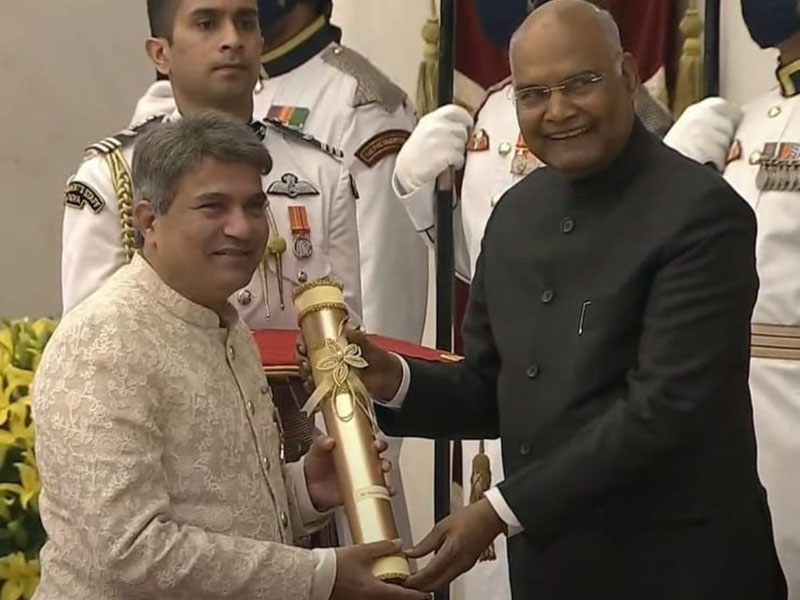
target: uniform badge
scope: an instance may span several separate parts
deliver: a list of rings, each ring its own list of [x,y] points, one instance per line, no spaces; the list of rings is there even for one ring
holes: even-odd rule
[[[319,191],[309,182],[300,180],[297,176],[292,173],[286,173],[281,177],[280,181],[273,181],[269,186],[267,190],[268,194],[287,196],[294,199],[300,196],[308,196],[319,195]]]
[[[405,130],[395,129],[382,132],[374,136],[368,140],[355,152],[355,156],[368,167],[372,167],[386,157],[399,152],[403,145],[411,133]]]
[[[731,145],[728,152],[726,159],[726,165],[731,163],[741,158],[743,152],[742,147],[741,140],[735,139]]]
[[[311,231],[306,206],[300,205],[298,206],[289,206],[288,209],[290,225],[294,241],[293,246],[293,252],[296,258],[301,259],[305,259],[310,258],[313,254],[313,246],[310,235]]]
[[[538,161],[528,147],[521,133],[520,132],[511,165],[511,173],[518,176],[526,175],[534,170],[538,165]]]
[[[310,114],[310,110],[307,108],[279,105],[272,105],[269,110],[267,116],[268,119],[273,119],[282,123],[286,126],[298,131],[302,131]]]
[[[481,129],[473,132],[466,146],[467,151],[476,152],[487,151],[490,146],[490,141],[489,136],[485,129]]]
[[[85,183],[74,181],[68,184],[65,193],[65,204],[66,206],[80,210],[88,205],[94,213],[99,214],[105,206],[105,201],[95,190]]]

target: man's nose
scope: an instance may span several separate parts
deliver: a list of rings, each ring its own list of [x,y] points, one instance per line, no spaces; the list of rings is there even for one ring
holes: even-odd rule
[[[547,120],[556,122],[563,121],[575,115],[577,110],[573,102],[564,94],[562,90],[553,90],[550,94],[547,103],[545,117]]]
[[[222,30],[221,47],[224,50],[238,50],[242,48],[244,44],[241,33],[235,22],[231,20],[227,20]]]
[[[254,227],[253,219],[249,218],[242,208],[237,208],[230,211],[225,221],[224,228],[224,232],[227,236],[239,239],[248,239],[253,235]]]

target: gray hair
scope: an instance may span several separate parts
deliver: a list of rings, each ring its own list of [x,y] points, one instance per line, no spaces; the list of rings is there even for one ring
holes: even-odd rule
[[[135,204],[146,200],[150,202],[157,214],[165,214],[173,201],[180,179],[198,167],[204,158],[208,157],[227,163],[242,163],[252,165],[265,174],[272,168],[272,161],[269,153],[253,130],[244,123],[225,113],[217,111],[202,111],[171,122],[162,124],[143,135],[136,145],[132,162],[132,175]]]

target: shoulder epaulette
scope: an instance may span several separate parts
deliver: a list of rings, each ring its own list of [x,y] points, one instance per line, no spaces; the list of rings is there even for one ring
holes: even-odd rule
[[[115,150],[123,148],[132,142],[135,138],[159,123],[163,122],[166,117],[166,114],[155,114],[121,131],[114,135],[103,139],[85,148],[85,158],[90,158],[94,156],[109,154]]]
[[[475,118],[476,118],[485,105],[489,98],[494,94],[504,89],[512,80],[510,75],[502,80],[488,87],[483,100],[475,112]]]
[[[272,118],[266,118],[265,123],[291,138],[312,146],[320,150],[338,160],[342,159],[344,154],[341,150],[337,148],[319,140],[313,136],[286,125],[278,119]]]
[[[335,45],[326,50],[322,56],[323,60],[337,69],[354,77],[357,81],[357,86],[350,104],[354,107],[377,103],[388,112],[392,112],[405,103],[407,99],[405,92],[395,84],[366,58],[352,49],[339,45]]]
[[[487,97],[498,91],[502,90],[504,88],[510,83],[512,82],[512,78],[509,74],[509,76],[498,82],[492,85],[487,88],[486,93]]]

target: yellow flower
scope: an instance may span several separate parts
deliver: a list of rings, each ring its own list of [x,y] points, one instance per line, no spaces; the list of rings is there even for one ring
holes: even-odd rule
[[[28,423],[29,405],[24,402],[16,402],[7,407],[8,417],[8,424],[7,429],[0,428],[0,445],[12,446],[18,445],[21,440],[23,447],[32,448],[34,443],[34,427],[32,422]]]
[[[39,581],[40,568],[39,561],[35,559],[28,561],[23,553],[16,552],[0,559],[0,580],[5,580],[0,592],[0,600],[16,600],[23,599],[28,600],[32,598]]]
[[[21,484],[9,483],[4,483],[0,484],[0,493],[7,491],[15,493],[19,496],[22,507],[27,510],[28,504],[38,496],[41,490],[41,482],[39,478],[37,469],[29,464],[21,463],[16,463],[15,465],[19,471]]]
[[[44,343],[56,328],[58,322],[56,320],[47,318],[40,318],[32,323],[31,327],[39,343],[39,347],[40,351],[44,347]]]
[[[33,380],[34,372],[28,370],[19,368],[13,365],[7,365],[4,371],[5,378],[8,382],[4,393],[6,400],[10,403],[14,394],[20,395],[24,395],[31,384]]]
[[[13,345],[12,340],[12,335],[10,327],[5,327],[0,330],[0,357],[4,354],[11,354]]]

